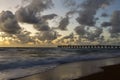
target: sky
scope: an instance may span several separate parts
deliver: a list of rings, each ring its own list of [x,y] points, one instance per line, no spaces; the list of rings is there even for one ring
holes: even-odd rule
[[[119,3],[120,5],[120,0],[0,0],[0,46],[49,46],[71,44],[77,44],[81,45],[86,44],[120,44],[120,8]]]

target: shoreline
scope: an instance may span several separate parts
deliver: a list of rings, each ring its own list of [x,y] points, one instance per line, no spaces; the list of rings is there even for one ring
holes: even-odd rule
[[[68,80],[80,78],[86,76],[100,72],[104,71],[100,68],[106,66],[115,65],[120,63],[120,57],[115,57],[117,58],[109,58],[100,60],[84,61],[75,62],[71,63],[63,64],[53,69],[46,71],[42,73],[38,73],[31,75],[17,78],[13,79],[9,79],[12,80]],[[47,79],[46,77],[47,75]]]

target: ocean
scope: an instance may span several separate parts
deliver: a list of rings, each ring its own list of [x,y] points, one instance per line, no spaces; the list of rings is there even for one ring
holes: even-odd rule
[[[63,64],[72,63],[74,62],[85,61],[97,60],[116,57],[120,57],[120,50],[118,49],[70,49],[52,48],[1,48],[0,51],[0,80],[8,80],[14,78],[26,76],[38,73],[44,72],[59,66]]]

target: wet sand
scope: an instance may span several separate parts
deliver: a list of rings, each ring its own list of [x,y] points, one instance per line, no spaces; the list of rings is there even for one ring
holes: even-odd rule
[[[120,57],[116,57],[118,58],[111,58],[100,60],[90,61],[86,61],[76,62],[74,63],[64,64],[55,68],[56,69],[51,70],[41,73],[28,76],[25,76],[20,78],[14,79],[10,79],[13,80],[73,80],[71,79],[80,80],[92,80],[90,79],[80,79],[82,78],[86,78],[86,76],[93,75],[97,74],[98,72],[98,74],[104,72],[104,69],[100,68],[104,66],[109,66],[113,65],[120,64]]]
[[[102,70],[102,72],[98,72],[87,76],[76,78],[78,79],[73,79],[76,80],[120,80],[120,64],[118,64],[109,66],[102,67],[103,72]]]

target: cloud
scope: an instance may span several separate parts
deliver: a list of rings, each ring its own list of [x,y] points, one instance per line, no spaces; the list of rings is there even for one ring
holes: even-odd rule
[[[53,4],[52,0],[32,0],[31,2],[27,7],[27,8],[31,8],[32,11],[37,12],[44,11],[44,10],[52,7],[53,5]]]
[[[101,37],[99,36],[103,33],[103,29],[101,28],[96,28],[95,33],[94,32],[95,37]]]
[[[78,35],[84,35],[86,33],[85,28],[85,26],[78,26],[74,29],[75,31]]]
[[[55,40],[57,37],[57,32],[53,31],[42,31],[40,32],[35,36],[40,40],[43,41],[47,40],[48,41],[50,41]]]
[[[104,22],[100,25],[103,27],[108,27],[112,25],[112,23],[110,22]]]
[[[94,16],[95,15],[89,14],[88,15],[89,11],[85,11],[84,13],[80,13],[80,17],[79,17],[76,19],[79,24],[84,25],[90,26],[94,26],[95,23]]]
[[[31,33],[27,31],[24,31],[24,29],[22,29],[19,25],[17,20],[16,19],[15,15],[10,11],[2,11],[0,14],[0,30],[6,33],[3,35],[7,35],[7,37],[11,37],[16,40],[17,40],[17,43],[19,43],[18,39],[19,41],[20,39],[20,43],[23,43],[34,42],[34,41],[30,36]],[[17,37],[13,37],[13,35],[15,36]]]
[[[24,43],[33,42],[34,43],[35,42],[33,38],[32,40],[32,36],[31,38],[30,35],[31,33],[27,31],[22,30],[19,34],[16,34],[16,36],[18,39],[19,41],[20,39],[20,43]]]
[[[120,33],[120,11],[117,11],[113,12],[111,21],[112,25],[112,27],[110,31],[111,34],[115,33],[117,33],[115,34]]]
[[[31,3],[25,7],[21,7],[20,9],[16,11],[16,16],[18,20],[19,21],[24,23],[28,23],[35,24],[40,22],[41,21],[40,14],[41,12],[49,8],[52,8],[50,7],[54,5],[53,4],[52,0],[31,0]],[[39,12],[39,16],[38,14]]]
[[[102,28],[98,28],[96,27],[94,31],[90,32],[87,32],[87,37],[86,38],[91,41],[95,41],[93,40],[100,38],[101,34],[103,33],[103,29]]]
[[[68,39],[72,39],[74,36],[74,34],[72,33],[68,35],[63,37],[61,40]]]
[[[94,31],[92,28],[92,32],[88,26],[86,31],[86,27],[84,26],[78,26],[74,29],[77,34],[83,38],[85,38],[91,41],[95,41],[98,37],[99,39],[102,33],[103,33],[103,29],[102,28],[94,27]]]
[[[16,17],[19,22],[27,23],[34,24],[41,22],[40,21],[40,19],[36,17],[36,13],[34,11],[30,10],[27,8],[21,8],[15,13],[16,15]]]
[[[41,12],[42,12],[47,9],[49,9],[54,5],[52,1],[53,0],[25,0],[25,2],[30,2],[30,4],[26,5],[28,6],[22,7],[18,10],[17,10],[15,14],[16,14],[17,20],[20,22],[26,23],[33,24],[33,27],[37,30],[39,34],[36,34],[37,38],[42,41],[47,40],[53,40],[57,38],[57,36],[55,32],[55,31],[52,30],[49,26],[47,20],[50,20],[57,16],[56,14],[52,14],[44,15],[42,17]],[[25,36],[27,36],[28,38],[27,42],[29,39],[29,37],[26,35],[23,35],[22,33],[22,36],[20,35],[18,35],[22,37],[20,37],[21,40],[23,40]]]
[[[100,25],[103,27],[109,27],[110,28],[109,31],[111,35],[111,38],[116,38],[120,36],[118,36],[120,32],[120,23],[119,25],[120,21],[120,11],[114,11],[111,17],[111,18],[110,22],[104,22]]]
[[[41,31],[49,31],[50,30],[50,26],[49,28],[48,24],[36,24],[33,26],[36,30]]]
[[[113,38],[119,38],[120,34],[116,33],[112,33],[110,37]]]
[[[101,17],[107,17],[110,16],[106,13],[102,13]]]
[[[14,14],[10,11],[2,11],[0,14],[0,30],[6,33],[10,34],[14,34],[19,33],[19,32],[21,29],[21,28],[18,23],[16,19]]]
[[[71,7],[72,7],[72,8],[76,6],[76,4],[77,4],[75,0],[63,0],[63,5],[64,3],[65,7],[69,7],[67,8]]]
[[[81,12],[80,10],[79,17],[76,19],[79,24],[89,26],[94,26],[96,23],[95,16],[99,8],[103,8],[101,7],[106,4],[106,5],[110,5],[112,1],[113,0],[86,0],[81,4],[82,10]]]
[[[103,29],[102,28],[94,27],[95,30],[91,31],[88,30],[90,30],[88,26],[86,31],[85,27],[86,28],[85,26],[78,26],[74,29],[77,34],[83,38],[85,38],[91,41],[95,41],[98,37],[99,39],[102,33],[103,33]]]
[[[67,16],[61,20],[58,27],[60,30],[67,30],[67,26],[69,25],[69,17]]]
[[[46,20],[50,20],[57,16],[57,14],[48,14],[50,15],[46,15],[42,16],[42,19],[46,21]]]

